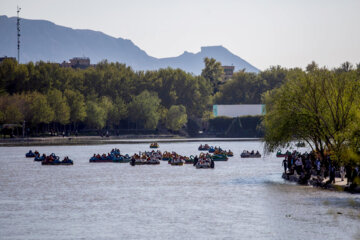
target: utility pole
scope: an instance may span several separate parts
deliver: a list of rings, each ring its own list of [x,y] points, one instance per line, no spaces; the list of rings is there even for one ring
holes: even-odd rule
[[[19,14],[21,9],[18,5],[17,8],[17,42],[18,58],[18,63],[20,63],[20,19]]]

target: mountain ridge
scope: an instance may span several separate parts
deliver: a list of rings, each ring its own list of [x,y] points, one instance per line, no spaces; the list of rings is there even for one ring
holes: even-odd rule
[[[110,62],[120,62],[132,67],[135,70],[153,70],[170,67],[183,69],[184,71],[196,74],[200,74],[204,66],[203,58],[208,57],[212,57],[219,61],[224,65],[231,65],[235,66],[235,71],[244,69],[248,72],[259,72],[259,70],[243,59],[230,52],[229,50],[222,46],[202,46],[200,52],[194,53],[186,51],[176,57],[157,58],[149,55],[129,39],[116,38],[101,32],[88,29],[75,29],[58,25],[48,20],[37,20],[21,19],[21,44],[20,61],[25,62],[47,61],[60,63],[76,56],[84,56],[89,57],[92,63],[96,63],[106,59]],[[16,39],[16,17],[8,17],[1,14],[0,19],[0,56],[17,56]]]

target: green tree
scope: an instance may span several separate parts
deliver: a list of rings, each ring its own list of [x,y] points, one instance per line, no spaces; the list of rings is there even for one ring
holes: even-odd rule
[[[47,100],[46,96],[40,93],[34,92],[31,97],[32,98],[30,106],[31,114],[32,112],[32,117],[31,122],[34,124],[38,124],[43,123],[47,124],[53,121],[54,117],[54,112],[47,101]]]
[[[67,89],[64,93],[68,102],[68,104],[70,107],[70,121],[75,124],[74,125],[76,129],[76,123],[82,121],[86,118],[86,109],[85,104],[84,97],[80,92]]]
[[[343,155],[348,151],[349,145],[353,140],[352,138],[356,125],[359,120],[358,108],[359,104],[359,82],[354,71],[346,72],[328,71],[330,70],[313,68],[306,73],[298,69],[288,72],[288,80],[279,88],[265,94],[264,95],[266,106],[266,114],[263,122],[265,127],[265,140],[267,148],[272,151],[279,147],[284,146],[292,140],[299,140],[306,141],[313,149],[317,151],[324,157],[326,151],[331,151],[335,160],[340,161]]]
[[[24,95],[15,94],[13,95],[8,95],[0,96],[0,110],[2,113],[2,115],[0,119],[0,122],[5,123],[22,123],[27,115],[28,105],[25,100]]]
[[[161,100],[158,97],[156,93],[151,93],[145,89],[143,92],[133,98],[133,99],[129,105],[128,110],[129,108],[129,116],[132,121],[138,123],[142,124],[146,129],[154,129],[156,128],[160,118],[159,109],[160,104]]]
[[[234,73],[233,77],[220,87],[220,91],[215,95],[215,102],[218,104],[259,104],[261,101],[261,95],[266,87],[263,80],[257,74],[253,73],[247,73],[243,71],[238,72]]]
[[[91,100],[87,102],[87,105],[86,110],[87,116],[86,121],[89,126],[97,129],[101,129],[104,128],[106,121],[106,110],[99,104],[93,100]]]
[[[218,90],[218,86],[222,80],[222,77],[224,73],[221,63],[216,61],[214,58],[207,58],[207,57],[204,59],[205,67],[202,71],[201,76],[203,77],[211,83],[213,87],[215,94]]]
[[[109,97],[105,96],[103,96],[100,101],[99,104],[99,106],[103,109],[104,113],[104,118],[105,122],[107,122],[106,126],[110,126],[112,125],[112,121],[110,119],[111,113],[113,113],[115,108],[113,104],[113,103]]]
[[[6,93],[13,93],[13,88],[15,83],[14,80],[16,75],[17,63],[15,60],[10,59],[6,59],[0,63],[0,95],[2,95]]]
[[[171,130],[176,131],[180,130],[187,122],[187,118],[186,109],[183,105],[172,105],[166,115],[166,127]]]
[[[63,125],[68,124],[70,119],[70,108],[67,102],[67,100],[65,96],[63,96],[62,92],[56,89],[54,89],[47,92],[47,100],[51,108],[53,109],[54,113],[54,117],[53,121],[59,123]]]
[[[118,125],[120,120],[127,118],[128,114],[127,104],[119,97],[117,97],[113,105],[112,112],[111,110],[108,114],[108,120],[110,125],[115,126],[113,125]]]

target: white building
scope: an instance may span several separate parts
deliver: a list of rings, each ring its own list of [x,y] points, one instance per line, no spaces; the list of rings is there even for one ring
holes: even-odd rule
[[[239,104],[237,105],[213,105],[213,113],[215,117],[222,116],[232,117],[251,116],[264,115],[265,113],[265,105],[263,104]]]

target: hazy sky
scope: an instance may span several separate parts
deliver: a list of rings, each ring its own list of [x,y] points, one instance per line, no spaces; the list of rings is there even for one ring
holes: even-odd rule
[[[262,70],[274,65],[280,65],[286,67],[304,67],[313,60],[322,66],[335,67],[346,61],[360,63],[360,0],[223,0],[219,1],[211,0],[101,0],[94,1],[88,0],[0,0],[0,15],[16,16],[16,5],[22,6],[21,17],[31,19],[43,19],[51,21],[57,24],[78,29],[86,29],[97,30],[112,36],[129,39],[150,55],[156,57],[170,57],[180,55],[185,51],[198,52],[201,46],[222,45],[235,54],[241,57]]]

